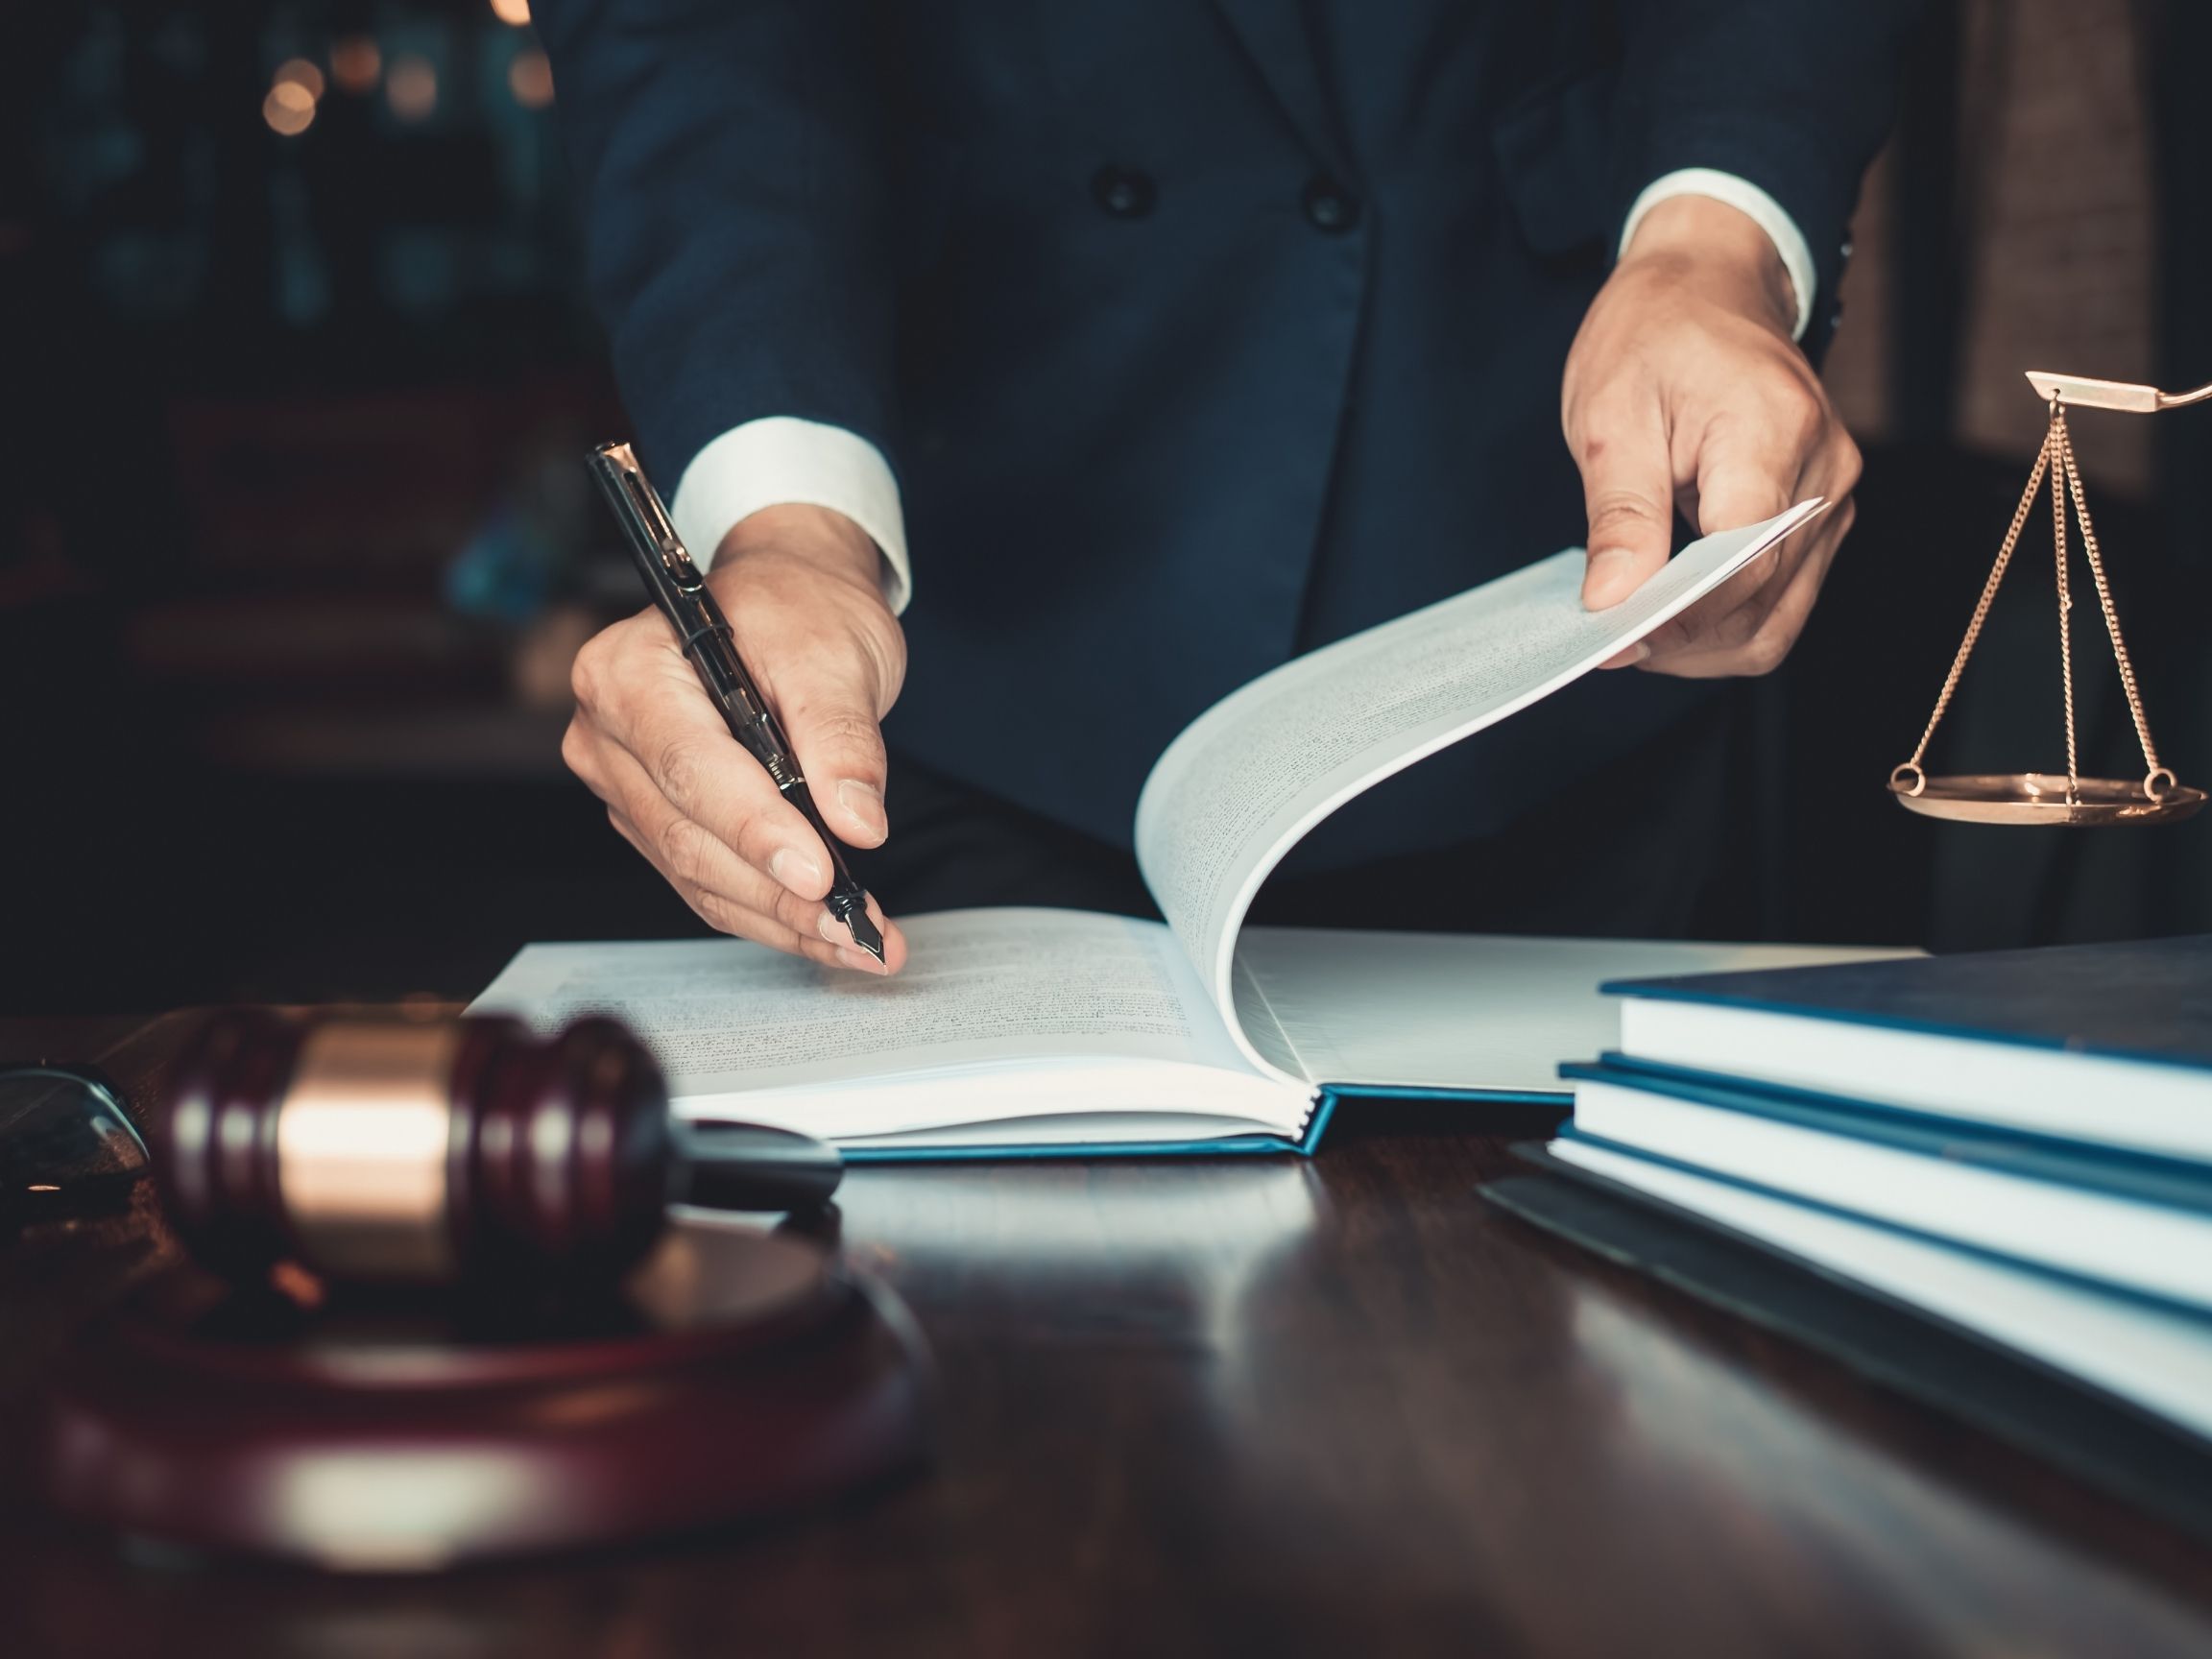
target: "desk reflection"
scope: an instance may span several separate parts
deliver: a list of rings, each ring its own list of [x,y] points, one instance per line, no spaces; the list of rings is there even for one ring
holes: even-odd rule
[[[34,1650],[102,1655],[194,1652],[437,1655],[496,1646],[541,1655],[913,1650],[970,1653],[1692,1652],[1708,1655],[2204,1650],[2205,1610],[2176,1574],[2128,1557],[2161,1540],[2125,1514],[1984,1448],[1823,1363],[1537,1234],[1473,1196],[1504,1151],[1464,1137],[1347,1142],[1318,1158],[859,1167],[840,1194],[844,1248],[906,1298],[938,1359],[938,1458],[927,1476],[837,1513],[587,1559],[389,1586],[244,1573],[129,1574],[101,1549],[43,1537],[0,1566],[30,1581],[8,1603]]]
[[[1132,1341],[1200,1347],[1233,1358],[1243,1346],[1238,1311],[1255,1282],[1314,1237],[1328,1209],[1313,1165],[1303,1159],[1270,1158],[1077,1165],[1040,1161],[1000,1165],[868,1166],[852,1170],[839,1195],[846,1253],[857,1264],[881,1276],[909,1297],[927,1333],[937,1321],[996,1328],[1011,1340],[1050,1343]]]
[[[2004,1562],[2003,1572],[1955,1575],[1918,1610],[1919,1640],[1975,1647],[1995,1630],[2033,1628],[2046,1651],[2104,1651],[2110,1630],[2131,1629],[2136,1652],[2201,1652],[2202,1616],[2125,1562],[2087,1561],[2080,1538],[2061,1538],[2016,1510],[1903,1454],[1885,1437],[1869,1435],[1684,1335],[1681,1328],[1589,1281],[1573,1291],[1572,1330],[1577,1358],[1606,1407],[1583,1414],[1592,1457],[1601,1462],[1625,1502],[1631,1489],[1646,1488],[1641,1507],[1673,1502],[1710,1513],[1736,1514],[1747,1530],[1774,1539],[1815,1540],[1851,1561],[1857,1574],[1894,1592],[1925,1581],[1930,1553]],[[1654,1552],[1682,1548],[1683,1541],[1653,1537]],[[1686,1551],[1684,1575],[1698,1571]]]

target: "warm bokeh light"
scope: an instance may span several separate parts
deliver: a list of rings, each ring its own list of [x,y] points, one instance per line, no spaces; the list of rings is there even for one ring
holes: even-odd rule
[[[311,102],[321,99],[325,89],[325,76],[319,66],[304,58],[294,58],[279,65],[273,78],[277,84],[296,84],[307,93]]]
[[[528,24],[530,18],[529,0],[491,0],[492,10],[501,22],[517,27]]]
[[[289,137],[304,132],[314,120],[317,101],[298,83],[286,81],[275,84],[265,97],[262,108],[263,119],[270,129],[281,135]]]
[[[342,89],[354,94],[365,93],[374,86],[382,69],[381,53],[374,39],[367,35],[354,35],[340,38],[332,46],[330,57],[332,78]]]
[[[438,99],[438,79],[435,67],[427,59],[415,55],[404,55],[394,60],[385,78],[386,98],[393,114],[404,123],[426,119],[435,109]]]
[[[508,75],[510,88],[518,106],[533,109],[544,108],[552,102],[555,93],[552,73],[546,55],[536,47],[518,53],[510,64]]]

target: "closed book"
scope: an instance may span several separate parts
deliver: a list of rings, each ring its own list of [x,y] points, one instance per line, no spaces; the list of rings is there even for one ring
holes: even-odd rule
[[[1620,1048],[1632,1060],[2179,1158],[2212,1162],[2212,935],[2060,948],[1617,981],[1604,988],[1623,998]]]
[[[1563,1141],[1622,1153],[2074,1279],[2105,1289],[2212,1312],[2212,1166],[2180,1159],[1793,1091],[1749,1087],[1734,1080],[1614,1058],[1603,1064],[1563,1067],[1575,1085],[1575,1121]]]

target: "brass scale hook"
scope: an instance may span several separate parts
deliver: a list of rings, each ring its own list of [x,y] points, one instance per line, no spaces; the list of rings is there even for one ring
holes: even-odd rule
[[[2181,784],[2159,760],[2109,588],[2066,424],[2066,405],[2150,414],[2212,399],[2212,384],[2182,393],[2166,393],[2150,386],[2030,370],[2026,377],[2050,408],[2050,425],[2027,485],[1923,733],[1910,759],[1893,769],[1887,785],[1905,807],[1928,816],[1967,822],[2078,826],[2171,822],[2190,816],[2205,803],[2204,791]],[[2067,772],[1929,776],[1921,765],[1930,742],[1946,712],[2047,472],[2051,486],[2067,756]],[[2147,771],[2141,782],[2080,777],[2074,702],[2066,508],[2070,497]]]

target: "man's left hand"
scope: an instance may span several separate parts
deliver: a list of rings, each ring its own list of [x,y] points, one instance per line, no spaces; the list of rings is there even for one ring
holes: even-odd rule
[[[1584,481],[1589,525],[1583,601],[1593,611],[1618,603],[1667,564],[1676,510],[1703,535],[1761,521],[1814,494],[1830,501],[1829,511],[1606,667],[1637,665],[1688,678],[1765,674],[1782,662],[1805,623],[1830,562],[1852,522],[1860,458],[1810,364],[1791,337],[1797,308],[1782,260],[1765,231],[1747,215],[1711,199],[1685,195],[1661,203],[1647,215],[1588,313],[1569,355],[1563,389],[1564,432]]]

